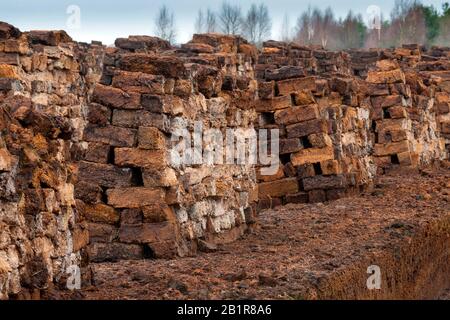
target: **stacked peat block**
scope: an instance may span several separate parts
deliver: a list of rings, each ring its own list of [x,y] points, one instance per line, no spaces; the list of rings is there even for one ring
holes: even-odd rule
[[[389,126],[393,123],[400,125],[403,138],[408,140],[412,158],[408,157],[399,164],[409,166],[426,165],[435,160],[442,158],[443,146],[440,130],[440,120],[446,117],[439,116],[440,112],[445,111],[445,103],[440,103],[442,111],[436,110],[434,92],[441,91],[439,87],[430,82],[431,73],[423,70],[445,70],[444,66],[448,65],[448,59],[444,58],[440,61],[439,57],[445,56],[442,49],[436,47],[431,50],[437,57],[428,55],[424,48],[414,44],[405,45],[401,48],[394,49],[363,51],[351,51],[354,74],[366,80],[369,71],[388,71],[396,72],[398,77],[402,78],[401,72],[405,73],[405,80],[385,79],[379,79],[374,83],[370,83],[368,89],[373,98],[374,108],[380,109],[380,103],[384,104],[383,109],[387,110],[387,105],[393,103],[399,104],[401,100],[405,111],[399,111],[401,115],[395,115],[398,120],[390,120],[391,116],[387,111],[382,116],[374,110],[375,120],[373,127],[376,132],[376,121],[380,121],[380,117],[388,119],[383,122]],[[376,158],[381,166],[381,170],[391,165],[400,163],[395,154],[386,154],[381,158]],[[384,137],[375,132],[375,139],[379,138],[384,141]],[[391,163],[389,163],[387,156],[391,156]],[[444,95],[440,95],[440,101],[444,99]],[[394,97],[381,97],[394,94]],[[399,98],[399,94],[403,96],[404,100]],[[387,69],[383,70],[383,63]],[[398,81],[395,85],[391,81]],[[398,127],[393,129],[397,133]],[[404,150],[407,143],[403,143]],[[387,67],[388,63],[394,66]],[[389,129],[387,134],[390,139]],[[389,70],[389,68],[398,70]]]
[[[316,92],[316,82],[321,80],[314,77],[291,78],[289,70],[283,67],[277,70],[278,81],[259,81],[259,100],[256,106],[256,110],[259,114],[259,128],[264,129],[280,129],[279,143],[280,161],[280,167],[277,175],[267,176],[258,174],[259,182],[259,208],[279,205],[289,202],[308,202],[308,193],[301,190],[298,177],[306,177],[310,169],[314,170],[310,164],[315,163],[320,167],[320,161],[325,162],[334,158],[331,138],[328,134],[328,122],[321,118],[318,105],[312,92]]]
[[[285,74],[288,68],[292,77],[304,75],[324,75],[336,73],[350,75],[352,71],[350,67],[351,65],[351,56],[345,52],[337,52],[325,50],[321,47],[313,46],[303,46],[293,43],[273,41],[264,42],[262,51],[258,58],[258,64],[256,67],[256,75],[259,80],[267,76],[273,80],[277,80],[275,73],[272,77],[268,76],[271,70],[276,70],[285,66]]]
[[[364,50],[349,50],[348,53],[350,54],[351,66],[354,75],[362,78],[366,78],[369,68],[374,66],[376,62],[380,60],[381,54],[379,50],[375,49],[368,50],[370,51]]]
[[[442,158],[444,149],[450,147],[450,49],[433,47],[429,52],[416,45],[386,50],[336,52],[273,41],[266,42],[261,53],[240,37],[212,34],[194,35],[193,40],[177,48],[158,38],[139,36],[117,39],[115,48],[75,43],[64,31],[33,31],[25,34],[5,23],[0,24],[0,298],[38,296],[40,291],[53,283],[64,284],[69,266],[80,266],[87,282],[89,274],[86,261],[152,258],[194,254],[198,250],[214,250],[215,244],[235,240],[255,219],[255,210],[291,202],[313,202],[331,200],[359,191],[370,185],[375,174],[395,165],[412,166],[425,165]],[[265,176],[253,163],[239,164],[236,153],[232,155],[233,164],[229,164],[228,149],[223,163],[211,162],[217,151],[207,136],[197,141],[191,134],[200,124],[203,130],[214,129],[227,138],[228,129],[280,129],[280,168],[275,175]],[[170,154],[179,141],[171,141],[175,132],[186,132],[203,147],[202,161],[173,163]]]
[[[435,109],[436,115],[437,129],[440,133],[440,137],[442,138],[442,142],[446,151],[447,155],[446,154],[447,159],[450,159],[450,90],[445,90],[436,92],[434,97],[435,101]],[[443,89],[438,85],[436,86],[441,89]]]
[[[276,128],[280,130],[280,161],[282,165],[276,175],[268,176],[259,175],[259,209],[286,203],[301,202],[315,202],[336,199],[371,182],[374,170],[370,160],[369,107],[367,103],[360,108],[359,102],[363,98],[358,96],[358,82],[350,76],[350,69],[347,55],[326,54],[322,51],[317,51],[292,45],[288,46],[275,42],[268,42],[259,58],[259,63],[256,67],[259,84],[259,100],[255,108],[259,115],[259,127],[271,129]],[[328,78],[308,75],[323,72]],[[315,63],[305,63],[306,56]],[[327,60],[327,64],[319,62],[317,58]],[[295,66],[283,65],[289,62]],[[301,63],[296,63],[301,56]],[[304,66],[316,66],[311,68]]]
[[[371,106],[367,83],[355,77],[346,77],[338,76],[330,79],[330,87],[332,91],[330,95],[333,99],[324,99],[324,104],[328,106],[326,109],[330,119],[330,135],[332,139],[338,168],[338,173],[345,176],[347,183],[343,188],[331,191],[327,191],[327,200],[331,200],[345,196],[359,193],[371,187],[373,179],[376,173],[376,167],[372,157],[373,149],[373,136],[371,133],[371,118],[370,120]]]
[[[292,77],[298,77],[303,75],[316,73],[317,67],[317,62],[314,58],[312,49],[308,47],[294,46],[289,45],[288,43],[275,41],[268,41],[264,43],[262,51],[258,57],[258,63],[255,67],[256,75],[257,79],[262,79],[273,70],[285,67],[284,73],[290,72]],[[272,80],[276,80],[276,73],[272,78]]]
[[[448,159],[450,156],[450,63],[449,59],[450,55],[450,48],[433,47],[430,51],[430,56],[424,56],[423,61],[417,64],[416,69],[417,74],[420,76],[418,85],[413,87],[416,91],[434,99],[433,110],[436,117],[436,131],[438,131],[442,140],[441,142],[446,150]]]
[[[235,129],[233,140],[237,143],[240,138],[239,130],[253,129],[256,118],[255,103],[257,96],[257,83],[253,74],[257,56],[257,49],[241,37],[212,34],[196,34],[190,42],[182,46],[179,54],[182,56],[193,83],[193,94],[188,101],[194,97],[207,107],[194,115],[187,112],[181,116],[191,128],[193,121],[203,121],[203,129],[217,129],[226,138],[226,129]],[[183,236],[189,240],[201,239],[214,243],[230,242],[241,236],[248,225],[255,222],[257,195],[256,175],[254,165],[250,163],[239,164],[238,155],[233,152],[234,164],[221,164],[194,166],[182,166],[176,169],[181,182],[185,187],[186,196],[174,204],[178,217],[182,217],[188,212],[188,219],[180,220]],[[204,141],[204,154],[210,152],[208,142]],[[190,193],[194,195],[195,203],[189,202]],[[229,158],[228,149],[225,149],[224,156]],[[249,151],[248,141],[246,147]]]
[[[79,148],[84,119],[83,106],[88,92],[88,86],[80,75],[81,64],[76,45],[64,31],[33,31],[25,34],[10,25],[0,22],[0,298],[39,298],[40,291],[56,284],[66,287],[67,272],[71,266],[81,267],[83,276],[88,278],[86,247],[89,241],[88,231],[82,215],[76,209],[74,195],[75,168],[71,152]],[[83,67],[89,72],[93,69],[86,63]]]
[[[104,73],[100,82],[95,88],[89,108],[89,124],[84,133],[84,140],[88,142],[86,156],[79,166],[79,182],[76,189],[79,203],[88,218],[91,237],[90,256],[93,261],[181,256],[196,253],[198,243],[201,249],[217,243],[234,240],[241,235],[253,217],[252,203],[256,202],[254,169],[252,165],[237,165],[197,163],[191,164],[175,164],[170,161],[171,133],[187,130],[190,134],[199,123],[205,129],[219,129],[224,135],[227,127],[251,127],[254,121],[255,82],[252,69],[257,50],[238,37],[211,35],[195,35],[192,41],[180,48],[171,48],[167,42],[156,38],[138,36],[116,40],[116,48],[108,48],[104,62]]]
[[[403,70],[409,68],[407,67],[413,68],[421,61],[422,57],[422,52],[426,49],[418,44],[408,44],[401,47],[402,48],[397,48],[393,50],[389,50],[392,54],[399,62]]]
[[[446,47],[432,46],[429,50],[428,54],[433,57],[436,57],[446,59],[450,58],[450,47]]]
[[[440,114],[445,110],[445,94],[441,94],[442,89],[439,83],[445,83],[441,77],[432,75],[434,72],[445,74],[445,70],[449,65],[448,59],[443,60],[429,55],[425,48],[415,44],[411,44],[390,51],[385,54],[397,61],[405,75],[405,80],[407,92],[411,99],[407,101],[407,117],[411,122],[411,135],[408,135],[413,158],[413,165],[425,166],[436,160],[442,159],[445,155],[444,148],[444,142],[441,136]],[[444,110],[439,110],[438,105],[444,106]]]
[[[380,172],[394,165],[410,166],[418,164],[418,153],[414,152],[412,144],[413,139],[412,124],[407,112],[407,108],[411,107],[412,101],[410,88],[406,83],[405,75],[403,71],[396,60],[389,60],[385,59],[377,62],[376,67],[369,71],[366,81],[370,84],[371,88],[369,91],[372,106],[371,115],[373,133],[375,142],[373,155]]]
[[[445,158],[445,138],[442,137],[441,126],[441,122],[449,96],[444,92],[439,92],[439,86],[434,85],[427,79],[420,77],[416,69],[406,71],[406,82],[411,89],[412,99],[411,107],[407,108],[408,116],[411,119],[413,136],[412,137],[412,149],[418,156],[418,166],[426,166],[435,161]]]
[[[323,76],[327,75],[331,75],[335,73],[338,73],[342,75],[349,75],[353,74],[351,66],[351,56],[347,52],[341,51],[315,50],[313,53],[314,58],[317,60],[317,73]]]
[[[175,229],[175,216],[165,203],[163,186],[175,185],[174,174],[167,166],[165,138],[163,132],[169,129],[169,121],[166,114],[161,112],[162,108],[174,109],[175,105],[166,103],[157,96],[152,100],[152,94],[165,94],[165,77],[146,73],[146,68],[156,68],[164,63],[168,72],[178,73],[181,65],[176,59],[158,59],[153,51],[161,46],[151,38],[147,39],[132,37],[128,39],[117,39],[118,48],[108,48],[104,60],[104,71],[100,83],[96,86],[89,106],[88,117],[89,123],[84,132],[84,139],[88,144],[84,158],[79,165],[78,182],[76,186],[78,205],[88,219],[91,242],[89,248],[90,258],[94,261],[141,258],[147,255],[170,255],[177,250],[177,233]],[[153,242],[152,247],[147,247],[139,243],[144,237],[147,242]],[[156,182],[152,176],[156,173],[160,173]],[[148,48],[150,53],[138,53]],[[125,69],[138,68],[140,72]],[[120,49],[129,50],[122,55]],[[167,64],[173,64],[172,69],[167,68]],[[141,101],[148,107],[143,108]]]

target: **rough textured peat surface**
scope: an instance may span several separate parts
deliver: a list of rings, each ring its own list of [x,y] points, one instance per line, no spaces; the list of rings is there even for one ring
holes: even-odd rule
[[[196,33],[188,43],[177,47],[151,36],[133,36],[117,39],[114,47],[74,42],[65,31],[21,31],[8,23],[0,22],[0,299],[31,299],[67,289],[74,270],[80,270],[82,288],[96,284],[98,291],[82,292],[86,297],[166,297],[280,297],[305,298],[436,297],[448,284],[448,224],[448,168],[421,176],[418,190],[410,173],[448,160],[450,147],[450,48],[405,45],[401,48],[332,52],[320,48],[267,40],[259,50],[240,36]],[[256,132],[276,128],[280,136],[270,136],[272,158],[280,165],[273,175],[263,175],[267,161],[253,162],[245,151],[257,146]],[[375,261],[383,268],[386,286],[378,293],[363,288],[367,266]],[[384,176],[393,169],[407,171],[402,177]],[[370,197],[354,198],[371,191],[378,183],[381,187]],[[173,162],[173,151],[188,161]],[[107,268],[113,268],[130,272],[121,276]],[[177,150],[187,141],[188,150]],[[113,265],[95,263],[125,261]],[[215,150],[230,141],[225,150]],[[199,127],[203,136],[193,135]],[[259,148],[258,159],[265,158]],[[97,282],[91,280],[92,269]],[[279,145],[280,153],[272,152]]]
[[[434,298],[449,299],[445,289],[450,287],[449,273],[450,269],[450,172],[448,167],[430,171],[388,174],[377,179],[374,190],[360,197],[354,197],[321,204],[289,205],[262,212],[259,217],[259,224],[242,239],[234,243],[220,246],[216,252],[202,253],[194,258],[182,258],[171,260],[144,260],[94,264],[95,286],[74,294],[69,298],[100,299],[235,299],[321,299],[420,298]],[[366,287],[367,267],[373,264],[380,265],[382,277],[381,290],[370,291]]]

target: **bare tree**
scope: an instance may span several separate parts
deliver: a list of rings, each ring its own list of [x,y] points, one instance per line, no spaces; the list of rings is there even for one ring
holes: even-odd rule
[[[247,39],[253,43],[257,42],[257,30],[259,21],[258,20],[258,10],[257,5],[253,3],[251,6],[243,23],[243,32]]]
[[[221,24],[221,29],[223,33],[227,34],[231,34],[235,35],[241,33],[242,21],[242,15],[240,7],[237,5],[232,5],[226,2],[223,2],[221,8],[219,15],[219,19]]]
[[[297,20],[296,29],[296,39],[299,43],[308,45],[313,43],[314,39],[315,31],[315,26],[313,22],[313,12],[310,6],[307,11],[303,12]]]
[[[291,32],[291,28],[289,16],[286,12],[285,15],[284,15],[281,27],[281,41],[288,42],[292,41]]]
[[[359,48],[364,45],[365,36],[366,32],[366,28],[361,15],[354,15],[351,9],[344,20],[339,22],[337,29],[338,37],[336,37],[334,47],[336,49]]]
[[[425,44],[427,29],[422,4],[416,0],[396,0],[391,16],[391,22],[388,29],[383,35],[383,41],[385,46],[397,46],[408,43],[414,43]]]
[[[172,43],[175,41],[176,34],[174,18],[174,14],[164,4],[159,10],[158,14],[155,19],[155,31],[157,36]]]
[[[300,43],[310,45],[320,45],[323,47],[333,47],[329,45],[329,40],[336,36],[337,23],[334,18],[334,15],[330,7],[323,12],[318,9],[312,10],[310,6],[298,19],[296,28],[297,30],[296,40]]]
[[[261,44],[264,39],[269,36],[271,31],[272,25],[271,20],[267,6],[264,4],[257,5],[253,3],[250,8],[243,23],[243,30],[246,37],[253,43],[257,44]]]
[[[211,33],[216,32],[217,26],[216,20],[215,13],[208,8],[206,12],[206,14],[204,14],[203,10],[200,9],[198,12],[195,24],[195,29],[196,33]]]
[[[205,23],[205,32],[210,33],[216,32],[217,31],[217,27],[216,16],[214,12],[209,9],[207,9]]]
[[[450,46],[450,32],[446,31],[450,29],[450,7],[446,7],[444,3],[443,7],[444,9],[444,14],[441,18],[439,22],[441,31],[439,35],[436,40],[436,44],[443,46]]]
[[[199,9],[196,20],[195,25],[195,32],[198,33],[203,33],[205,28],[205,18],[203,14],[203,10],[201,9]]]
[[[327,47],[328,42],[332,35],[336,25],[332,8],[328,7],[323,14],[319,10],[315,10],[315,14],[314,15],[316,27],[318,33],[317,33],[320,38],[320,43],[323,47]]]

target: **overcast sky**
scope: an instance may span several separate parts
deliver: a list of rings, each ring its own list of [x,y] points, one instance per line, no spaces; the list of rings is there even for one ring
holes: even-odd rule
[[[82,0],[0,0],[0,21],[5,21],[19,27],[22,31],[41,29],[65,29],[75,40],[89,42],[93,40],[99,40],[106,44],[112,44],[116,38],[142,34],[154,35],[154,19],[159,7],[165,4],[174,12],[177,30],[177,42],[183,43],[189,41],[194,30],[194,25],[197,12],[200,8],[206,8],[205,3],[213,10],[218,10],[223,0]],[[238,3],[245,12],[252,2],[256,3],[265,2],[269,8],[273,23],[272,38],[279,39],[281,25],[284,15],[288,14],[291,24],[294,25],[298,15],[310,5],[324,9],[329,6],[333,9],[337,16],[345,16],[350,9],[357,13],[365,14],[369,5],[376,5],[380,7],[384,17],[388,17],[395,0],[247,0],[229,0],[230,3]],[[81,26],[77,29],[71,27],[70,20],[67,25],[68,17],[67,10],[73,4],[80,8]],[[444,0],[423,0],[423,4],[432,4],[440,8]]]

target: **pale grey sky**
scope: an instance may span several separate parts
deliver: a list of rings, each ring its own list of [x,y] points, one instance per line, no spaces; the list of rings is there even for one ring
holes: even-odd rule
[[[177,32],[177,42],[183,43],[189,41],[194,30],[194,22],[199,9],[208,7],[215,11],[219,9],[223,0],[118,0],[16,0],[10,1],[0,0],[0,20],[13,24],[22,30],[43,29],[65,29],[75,40],[82,41],[100,40],[107,44],[111,44],[118,37],[141,34],[154,34],[154,19],[159,7],[165,4],[175,13]],[[230,3],[239,4],[245,12],[252,3],[265,2],[269,8],[273,23],[272,38],[277,39],[280,33],[281,25],[284,15],[288,14],[292,27],[301,12],[307,9],[309,5],[323,9],[329,6],[333,9],[337,16],[345,16],[350,9],[357,13],[365,14],[367,8],[371,5],[376,5],[380,7],[384,16],[388,18],[395,0],[247,0],[243,1],[229,0]],[[79,6],[81,13],[81,29],[72,29],[67,24],[68,15],[67,8],[71,5]],[[423,4],[432,4],[439,8],[446,1],[440,0],[423,0]]]

